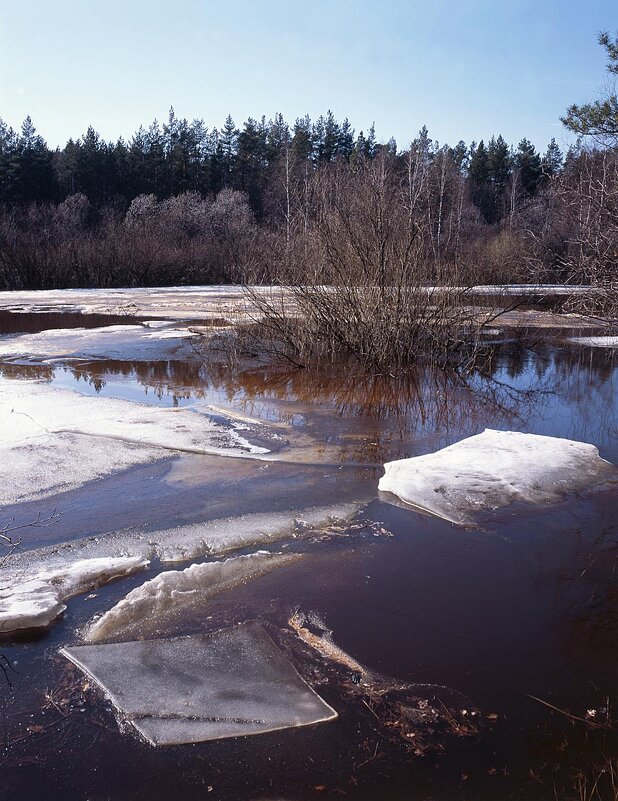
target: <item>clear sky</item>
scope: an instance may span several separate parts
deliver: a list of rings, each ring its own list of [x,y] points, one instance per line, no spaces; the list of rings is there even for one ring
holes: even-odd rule
[[[618,0],[324,0],[27,0],[0,0],[0,117],[16,128],[28,113],[51,146],[62,145],[69,136],[79,137],[91,123],[106,139],[129,138],[139,125],[166,119],[171,104],[179,117],[203,118],[209,127],[220,127],[229,112],[238,126],[248,117],[272,116],[279,111],[290,121],[308,112],[313,119],[330,108],[340,120],[347,115],[357,132],[375,122],[379,140],[393,135],[403,148],[424,123],[440,143],[485,139],[500,132],[512,144],[526,136],[542,149],[553,135],[561,143],[567,141],[558,118],[570,102],[591,98],[604,82],[604,54],[595,41],[599,30],[618,30]]]

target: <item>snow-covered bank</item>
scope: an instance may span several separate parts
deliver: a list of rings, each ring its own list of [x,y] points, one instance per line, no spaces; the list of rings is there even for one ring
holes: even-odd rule
[[[596,447],[588,444],[564,439],[522,433],[488,430],[432,454],[390,462],[385,465],[385,474],[379,481],[379,490],[393,493],[408,504],[458,524],[471,524],[478,513],[507,505],[515,501],[535,503],[556,501],[567,492],[593,488],[600,482],[618,476],[616,468],[601,458]]]
[[[89,591],[114,578],[130,574],[145,567],[148,563],[147,559],[137,556],[131,557],[82,559],[64,564],[59,563],[36,571],[27,577],[9,567],[3,569],[0,587],[0,634],[18,630],[45,627],[66,609],[64,601],[75,595]]]
[[[227,316],[235,317],[246,312],[247,300],[242,287],[231,285],[213,285],[207,286],[158,287],[144,288],[115,288],[8,291],[0,292],[0,310],[28,312],[73,312],[105,314],[129,314],[133,316],[173,319],[195,319],[210,320],[216,317]],[[273,288],[263,287],[257,291],[271,292]]]
[[[111,638],[129,639],[150,634],[164,628],[179,615],[203,603],[208,599],[273,570],[296,561],[302,557],[298,554],[273,554],[261,551],[256,553],[227,559],[222,561],[194,564],[184,570],[165,571],[131,591],[127,596],[93,622],[86,633],[85,639],[90,642],[100,642]]]
[[[73,488],[105,475],[178,452],[239,457],[259,457],[269,452],[266,448],[255,446],[234,430],[240,426],[232,421],[227,426],[220,420],[194,410],[158,408],[126,400],[87,396],[32,381],[2,381],[0,388],[0,505],[46,496]]]
[[[153,361],[191,358],[195,354],[190,341],[199,335],[187,328],[169,327],[165,325],[155,325],[145,325],[119,325],[97,328],[52,329],[33,334],[25,334],[0,337],[0,359],[27,361],[88,360]]]

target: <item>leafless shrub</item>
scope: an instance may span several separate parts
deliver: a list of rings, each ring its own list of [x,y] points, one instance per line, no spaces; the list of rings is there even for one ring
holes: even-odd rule
[[[361,161],[353,171],[335,165],[316,174],[310,190],[313,204],[309,226],[292,238],[276,279],[285,289],[270,294],[247,287],[252,305],[259,310],[259,323],[251,329],[254,345],[300,364],[315,359],[334,359],[346,354],[374,372],[401,371],[423,358],[438,364],[463,367],[470,359],[489,315],[481,315],[469,303],[467,283],[458,260],[456,244],[462,215],[456,204],[448,210],[443,197],[446,167],[412,151],[404,165],[386,151],[371,161]]]

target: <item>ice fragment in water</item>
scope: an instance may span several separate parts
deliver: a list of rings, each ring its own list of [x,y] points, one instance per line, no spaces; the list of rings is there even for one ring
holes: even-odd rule
[[[379,481],[379,490],[393,493],[406,503],[455,523],[464,524],[473,522],[477,513],[501,507],[516,501],[536,503],[557,501],[566,492],[590,488],[616,474],[616,468],[599,456],[598,449],[592,445],[559,438],[522,433],[486,429],[483,433],[467,438],[435,453],[386,463],[385,474]]]
[[[172,745],[248,735],[313,724],[335,718],[337,714],[306,683],[259,625],[251,623],[203,636],[70,647],[60,651],[96,681],[116,707],[147,741],[154,745]]]
[[[4,569],[3,582],[0,586],[0,632],[5,633],[20,629],[45,627],[66,609],[65,600],[75,595],[89,591],[116,577],[127,575],[145,567],[148,563],[147,559],[138,556],[132,557],[83,559],[66,565],[56,564],[32,573],[26,577],[23,573],[11,569],[10,565]]]
[[[178,615],[216,595],[275,569],[298,560],[302,556],[295,554],[286,555],[258,552],[253,554],[227,559],[222,561],[194,564],[184,570],[165,571],[135,589],[91,625],[86,636],[87,641],[96,642],[110,638],[140,636],[157,630],[175,620]]]

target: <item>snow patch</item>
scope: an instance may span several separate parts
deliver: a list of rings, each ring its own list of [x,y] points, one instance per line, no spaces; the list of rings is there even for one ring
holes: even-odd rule
[[[617,473],[615,467],[601,458],[596,447],[585,443],[539,435],[486,429],[483,433],[465,439],[435,453],[386,463],[385,474],[379,481],[379,490],[393,493],[406,503],[457,524],[471,524],[478,513],[507,505],[515,501],[536,503],[557,501],[565,492],[587,489]]]
[[[189,341],[198,335],[186,328],[170,328],[167,322],[161,326],[119,325],[96,328],[52,329],[37,333],[0,338],[0,359],[36,360],[41,361],[82,359],[105,359],[125,361],[150,361],[188,358],[194,353]]]

